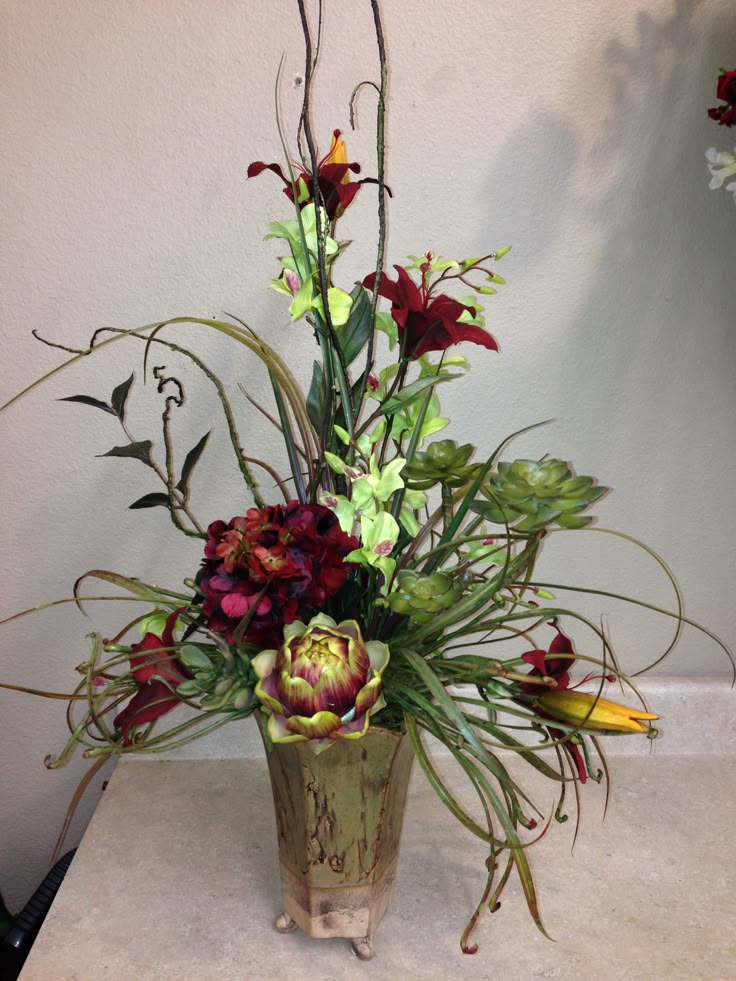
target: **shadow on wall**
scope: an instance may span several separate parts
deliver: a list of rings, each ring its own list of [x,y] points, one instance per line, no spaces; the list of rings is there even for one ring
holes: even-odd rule
[[[680,431],[679,449],[689,455],[688,469],[696,470],[698,455],[704,462],[723,451],[723,438],[733,438],[736,302],[732,286],[736,211],[729,193],[709,191],[704,151],[714,144],[724,149],[736,142],[732,132],[709,121],[706,110],[715,100],[717,69],[733,60],[736,10],[704,0],[678,0],[669,18],[658,18],[643,10],[637,14],[634,39],[582,50],[574,64],[581,100],[590,100],[590,86],[603,80],[589,130],[572,130],[563,118],[546,112],[543,102],[507,144],[488,186],[491,194],[508,185],[527,188],[545,172],[544,159],[555,161],[539,215],[521,198],[514,203],[517,289],[536,288],[535,279],[556,255],[580,270],[580,300],[551,297],[549,322],[534,325],[533,349],[536,361],[544,364],[537,389],[551,406],[560,403],[554,389],[561,385],[575,394],[570,404],[575,416],[557,419],[557,434],[581,418],[600,448],[605,473],[617,474],[630,463],[632,450],[643,455],[642,483],[664,493],[663,476],[673,469],[673,433]],[[565,241],[568,217],[575,216],[582,241],[589,232],[599,251],[597,258],[576,251],[576,241]],[[555,321],[555,306],[565,313]]]
[[[679,421],[684,443],[707,449],[720,425],[718,393],[733,392],[736,346],[732,335],[736,309],[731,284],[733,251],[719,246],[734,235],[736,214],[728,195],[709,192],[704,150],[728,135],[707,118],[706,109],[714,100],[721,38],[736,36],[735,9],[691,0],[680,0],[669,19],[656,19],[644,10],[638,14],[636,43],[611,42],[602,56],[611,82],[601,101],[606,124],[600,137],[590,148],[585,165],[601,172],[598,197],[580,206],[591,221],[605,223],[607,231],[598,264],[598,275],[570,326],[569,345],[575,351],[586,348],[590,362],[581,362],[576,384],[599,387],[600,412],[611,419],[605,407],[613,405],[620,422],[608,431],[614,462],[626,454],[632,432],[645,442],[651,464],[650,477],[656,487],[657,473],[672,467],[672,460],[660,457],[660,431]],[[636,417],[626,406],[650,403],[652,412],[645,418]],[[602,344],[584,345],[593,324]],[[606,357],[606,372],[600,372],[600,356]]]

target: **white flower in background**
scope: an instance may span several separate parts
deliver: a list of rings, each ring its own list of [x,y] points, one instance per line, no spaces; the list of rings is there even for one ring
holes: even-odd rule
[[[721,152],[712,147],[705,152],[711,177],[709,189],[720,189],[728,177],[736,176],[736,155],[729,152]],[[725,189],[734,194],[734,203],[736,203],[736,180],[725,185]]]

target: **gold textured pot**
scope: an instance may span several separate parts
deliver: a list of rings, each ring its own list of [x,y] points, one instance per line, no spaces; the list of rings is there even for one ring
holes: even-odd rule
[[[374,956],[373,936],[392,899],[407,794],[414,754],[406,736],[373,726],[364,737],[357,740],[341,740],[317,756],[308,742],[274,744],[266,748],[277,825],[283,911],[274,924],[280,932],[290,932],[298,927],[313,938],[345,937],[352,941],[354,952],[364,960]]]

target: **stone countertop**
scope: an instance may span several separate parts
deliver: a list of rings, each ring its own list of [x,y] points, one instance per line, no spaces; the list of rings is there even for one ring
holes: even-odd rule
[[[460,953],[459,937],[483,890],[485,846],[465,832],[434,795],[417,767],[412,780],[394,900],[376,935],[376,959],[359,962],[346,940],[312,940],[302,934],[279,935],[272,924],[280,910],[276,838],[267,772],[263,759],[124,761],[117,768],[22,973],[20,981],[208,981],[214,979],[318,978],[323,979],[484,979],[524,981],[540,978],[645,981],[721,981],[736,977],[733,829],[736,825],[736,757],[731,755],[618,759],[613,760],[614,783],[607,815],[602,821],[604,787],[583,787],[582,826],[571,855],[574,819],[553,827],[530,851],[544,922],[555,943],[539,934],[527,913],[519,882],[512,876],[498,913],[483,915],[474,935],[480,950],[473,957]],[[530,789],[545,808],[552,801],[552,788],[545,782]]]

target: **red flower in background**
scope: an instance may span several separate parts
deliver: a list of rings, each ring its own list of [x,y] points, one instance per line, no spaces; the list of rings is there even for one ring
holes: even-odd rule
[[[422,283],[421,290],[403,267],[396,265],[397,281],[393,283],[385,274],[381,276],[378,293],[392,304],[391,315],[398,327],[402,353],[406,358],[415,359],[431,351],[443,351],[452,345],[467,341],[479,344],[491,350],[498,351],[498,346],[493,337],[480,326],[459,322],[459,318],[466,311],[475,316],[475,308],[464,304],[444,294],[432,295],[432,290]],[[373,290],[377,274],[372,273],[363,280],[362,285],[369,290]]]
[[[717,98],[723,101],[726,105],[708,109],[708,114],[710,118],[716,121],[721,125],[731,126],[736,125],[736,70],[732,70],[719,76],[717,87]]]
[[[161,637],[147,632],[140,643],[132,645],[130,660],[133,677],[139,687],[136,693],[123,711],[118,714],[114,721],[115,728],[122,731],[124,744],[130,745],[132,727],[151,723],[181,703],[180,698],[171,691],[193,676],[177,657],[175,650],[162,650],[174,647],[173,629],[180,610],[176,610],[167,619]]]
[[[228,524],[218,520],[209,526],[204,560],[197,580],[204,597],[203,608],[208,629],[224,634],[229,643],[233,643],[233,633],[244,616],[255,606],[255,613],[242,638],[263,647],[277,647],[281,644],[283,626],[323,608],[329,597],[335,595],[344,584],[349,568],[342,559],[359,545],[357,540],[341,530],[335,514],[326,507],[316,504],[302,505],[293,500],[288,504],[248,510],[245,516],[233,518]]]
[[[377,183],[376,179],[368,178],[355,182],[350,180],[350,172],[358,174],[361,169],[359,164],[347,162],[345,143],[340,137],[340,130],[334,130],[330,150],[318,164],[317,171],[318,181],[325,208],[330,221],[342,215],[357,193],[363,183]],[[247,178],[258,176],[265,170],[272,170],[285,184],[284,193],[294,203],[294,192],[290,178],[285,176],[280,165],[273,163],[254,162],[249,165],[247,172]],[[301,208],[312,202],[312,174],[297,166],[294,174],[297,193],[297,202]]]

